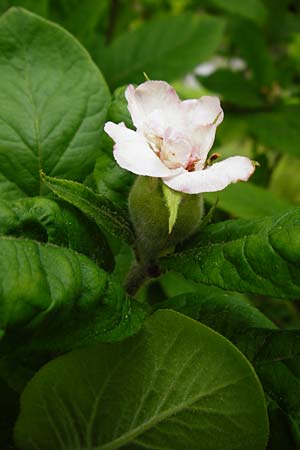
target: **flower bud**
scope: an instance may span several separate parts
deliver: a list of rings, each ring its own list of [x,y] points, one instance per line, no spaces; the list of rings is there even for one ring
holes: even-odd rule
[[[203,199],[201,194],[197,195],[190,195],[181,193],[182,197],[178,209],[176,221],[170,233],[169,230],[169,212],[162,186],[162,181],[158,178],[138,176],[131,190],[129,197],[129,208],[131,219],[135,229],[137,240],[137,252],[140,259],[145,262],[152,262],[156,260],[160,252],[165,251],[170,248],[181,242],[194,233],[200,224],[203,214]]]

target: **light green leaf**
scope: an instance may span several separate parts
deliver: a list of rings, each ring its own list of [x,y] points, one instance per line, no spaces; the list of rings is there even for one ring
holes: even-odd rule
[[[251,221],[242,220],[228,221],[208,226],[194,238],[185,249],[162,260],[161,264],[164,269],[173,269],[194,281],[217,286],[224,289],[272,296],[280,298],[300,298],[300,208],[294,208],[280,215]]]
[[[112,235],[123,239],[127,242],[132,243],[134,239],[131,225],[124,210],[115,205],[106,197],[97,194],[82,184],[66,180],[49,177],[43,174],[42,173],[42,178],[46,185],[59,197],[76,207],[96,223],[104,231]]]
[[[294,156],[300,156],[300,106],[295,105],[268,112],[257,113],[247,116],[247,123],[252,134],[261,142],[265,145],[281,153],[287,153]]]
[[[0,194],[14,198],[18,197],[40,195],[43,190],[39,175],[40,168],[54,176],[62,175],[70,179],[83,180],[92,169],[99,152],[99,142],[109,102],[109,92],[103,77],[86,52],[75,39],[58,26],[44,20],[24,10],[13,8],[0,18],[0,104],[5,105],[0,114]]]
[[[215,17],[184,14],[176,16],[167,16],[150,21],[137,29],[123,34],[116,38],[108,48],[97,55],[95,50],[94,56],[109,83],[112,88],[133,82],[140,83],[144,81],[143,71],[147,73],[150,79],[159,79],[171,81],[186,74],[193,69],[201,62],[211,57],[219,46],[222,35],[224,24],[221,19]]]
[[[168,208],[169,214],[169,220],[168,227],[169,233],[170,235],[172,231],[177,219],[178,214],[178,210],[182,199],[183,199],[183,194],[180,192],[174,191],[164,184],[163,183],[162,187],[164,198]]]
[[[0,200],[0,235],[19,237],[33,239],[41,242],[50,243],[70,248],[91,258],[100,266],[108,270],[113,269],[113,259],[111,251],[104,236],[97,226],[84,217],[77,209],[67,204],[59,204],[53,200],[39,197],[21,199],[11,202]]]
[[[35,446],[41,450],[80,449],[110,450],[119,448],[181,450],[185,448],[192,450],[265,450],[268,428],[263,393],[253,370],[245,358],[225,339],[210,329],[177,313],[169,311],[158,311],[147,321],[142,332],[134,338],[113,346],[101,345],[68,354],[46,365],[28,384],[22,397],[21,413],[16,426],[15,435],[17,446],[22,450],[31,450]]]
[[[209,193],[205,194],[205,199],[211,204],[218,199],[218,208],[219,208],[235,217],[239,218],[252,219],[256,217],[262,217],[281,213],[291,208],[293,204],[286,200],[282,199],[271,192],[270,191],[252,183],[248,182],[249,183],[239,183],[230,185],[223,191],[215,193]]]

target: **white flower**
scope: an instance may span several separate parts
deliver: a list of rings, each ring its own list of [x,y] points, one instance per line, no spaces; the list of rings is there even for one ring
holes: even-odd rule
[[[106,133],[115,141],[114,156],[120,166],[136,174],[141,175],[161,178],[165,184],[174,190],[192,194],[217,191],[221,190],[231,183],[239,181],[246,181],[255,170],[255,166],[249,158],[237,156],[210,165],[206,164],[207,155],[213,144],[217,126],[223,121],[223,114],[218,97],[203,96],[199,99],[180,101],[174,89],[167,83],[163,81],[148,81],[136,87],[129,85],[125,94],[128,102],[128,106],[136,131],[130,130],[123,123],[117,124],[108,121],[105,126]]]

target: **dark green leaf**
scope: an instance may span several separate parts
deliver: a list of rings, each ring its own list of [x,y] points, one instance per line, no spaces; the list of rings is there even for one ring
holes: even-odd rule
[[[124,329],[128,327],[128,335],[136,325],[130,323],[132,314],[138,313],[138,308],[133,312],[134,307],[121,288],[116,283],[111,283],[107,274],[86,257],[67,249],[48,244],[41,244],[34,241],[0,237],[0,279],[1,291],[0,304],[1,316],[0,328],[8,333],[12,332],[12,337],[20,330],[26,331],[30,335],[34,332],[37,337],[33,346],[38,348],[46,345],[50,349],[62,350],[94,339],[103,340],[116,340],[122,337],[117,328]],[[41,344],[41,336],[52,336],[47,340]]]
[[[196,15],[186,14],[187,15],[168,16],[150,21],[137,29],[123,34],[116,38],[113,42],[105,51],[94,56],[109,83],[112,88],[129,83],[139,83],[144,81],[143,71],[152,79],[160,79],[172,81],[194,69],[200,62],[210,58],[219,46],[223,30],[223,21],[218,18],[203,15],[200,17]]]
[[[208,226],[194,238],[186,249],[162,260],[162,267],[166,269],[172,269],[181,273],[186,277],[194,281],[217,286],[224,289],[272,296],[282,298],[300,298],[300,208],[295,208],[278,216],[248,221],[244,220],[228,221]]]
[[[41,450],[64,449],[143,449],[163,448],[167,450],[233,450],[265,450],[268,431],[265,405],[261,388],[251,366],[229,342],[208,328],[177,313],[169,311],[158,311],[147,321],[142,332],[134,338],[117,345],[101,345],[68,354],[45,366],[26,387],[22,400],[21,414],[17,423],[15,435],[18,447],[23,450],[31,450],[34,445]]]
[[[101,266],[108,270],[113,268],[113,258],[109,247],[104,236],[96,225],[85,218],[77,209],[72,207],[67,204],[59,204],[52,200],[40,197],[19,199],[13,202],[8,202],[4,200],[0,201],[0,235],[3,235],[34,239],[41,242],[46,242],[70,248],[88,256]]]
[[[69,203],[75,206],[96,223],[102,230],[117,237],[124,239],[127,243],[132,243],[134,239],[131,225],[124,210],[115,205],[106,197],[97,194],[82,184],[66,180],[58,179],[42,175],[42,178],[46,185],[58,196]]]
[[[77,180],[83,180],[92,169],[99,152],[99,142],[109,102],[109,92],[103,77],[86,52],[67,32],[57,26],[21,9],[12,9],[1,17],[0,24],[0,103],[6,107],[1,109],[0,120],[0,192],[7,199],[41,194],[42,186],[39,175],[41,169],[54,176],[63,176]]]

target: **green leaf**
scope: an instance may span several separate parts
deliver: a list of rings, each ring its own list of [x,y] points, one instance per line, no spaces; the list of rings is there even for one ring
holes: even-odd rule
[[[130,299],[122,288],[88,258],[84,256],[67,249],[48,244],[41,244],[34,241],[0,237],[0,327],[5,333],[0,343],[0,373],[14,389],[21,390],[37,369],[50,358],[70,350],[96,342],[110,342],[120,340],[137,332],[141,325],[146,314],[145,308]]]
[[[242,2],[239,0],[209,0],[212,4],[227,12],[232,13],[245,18],[251,20],[261,26],[265,21],[267,16],[267,10],[262,0],[247,0],[246,2]]]
[[[94,192],[90,189],[81,184],[67,180],[53,178],[42,174],[42,178],[46,185],[59,197],[76,207],[96,223],[104,231],[114,236],[124,239],[126,242],[131,243],[134,241],[133,233],[131,225],[124,210],[115,205],[107,198]]]
[[[104,236],[96,225],[88,220],[76,209],[66,204],[59,204],[52,200],[40,197],[19,199],[13,202],[0,200],[0,235],[19,237],[33,239],[42,242],[46,242],[70,248],[91,258],[100,266],[108,270],[113,269],[113,257],[110,249]]]
[[[35,446],[41,450],[64,449],[108,449],[126,448],[130,449],[155,448],[174,450],[186,448],[198,450],[250,450],[265,450],[268,428],[263,393],[253,370],[247,361],[229,342],[208,328],[177,313],[169,311],[159,311],[147,321],[142,332],[134,338],[113,346],[101,345],[68,354],[45,366],[28,384],[22,397],[21,413],[16,426],[15,435],[17,446],[22,450],[31,450]]]
[[[292,207],[292,203],[278,197],[268,190],[249,182],[247,183],[239,183],[231,185],[221,192],[205,194],[205,199],[212,204],[218,199],[218,208],[219,208],[233,216],[239,218],[252,219],[256,217],[261,217],[278,214],[284,212]]]
[[[12,9],[0,18],[0,103],[5,105],[0,114],[0,192],[6,199],[19,197],[40,195],[43,190],[39,175],[41,169],[54,176],[62,175],[70,179],[83,180],[92,169],[99,152],[99,142],[109,102],[109,92],[103,77],[86,52],[70,35],[58,26],[21,9]]]
[[[220,69],[209,76],[200,78],[201,83],[209,90],[222,96],[223,101],[225,101],[241,107],[260,107],[263,103],[256,86],[252,81],[246,79],[244,73],[240,72],[234,72],[227,69]]]
[[[265,112],[248,115],[246,119],[252,134],[261,142],[265,145],[281,153],[287,153],[294,156],[300,156],[300,106],[294,105],[271,111],[272,112]]]
[[[175,296],[159,304],[156,308],[171,308],[205,324],[222,334],[233,342],[247,357],[254,367],[259,376],[265,391],[285,416],[285,421],[295,422],[295,426],[300,425],[300,372],[299,368],[300,346],[300,330],[280,330],[258,310],[235,293],[226,293],[217,288],[200,285],[197,292]]]
[[[224,289],[272,296],[280,298],[295,298],[300,297],[300,208],[295,208],[277,216],[258,219],[252,221],[240,220],[222,222],[206,227],[203,231],[198,233],[184,250],[161,260],[162,268],[175,270],[194,281],[217,286]]]
[[[211,57],[219,46],[224,26],[223,22],[220,18],[202,15],[183,14],[176,16],[167,16],[150,21],[137,29],[123,34],[116,38],[108,48],[95,56],[96,60],[112,88],[129,83],[140,83],[144,81],[143,71],[147,73],[150,79],[160,79],[171,81],[186,74],[193,69],[201,62]]]

